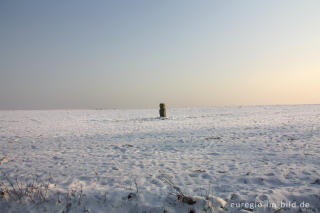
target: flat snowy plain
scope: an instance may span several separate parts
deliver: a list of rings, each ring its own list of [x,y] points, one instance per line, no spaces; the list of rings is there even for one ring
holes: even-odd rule
[[[162,120],[158,118],[158,109],[140,110],[69,110],[35,111],[0,111],[0,198],[0,212],[158,212],[320,212],[320,105],[295,105],[293,106],[267,106],[180,108],[167,110],[168,119]],[[195,204],[188,204],[188,197],[191,201]]]

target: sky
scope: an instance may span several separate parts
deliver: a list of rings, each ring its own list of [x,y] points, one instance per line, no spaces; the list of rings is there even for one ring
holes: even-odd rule
[[[30,0],[26,1],[12,0],[0,0],[0,109],[75,109],[108,108],[156,108],[160,102],[164,102],[170,107],[289,104],[320,104],[320,0],[217,0],[191,0],[53,0]]]

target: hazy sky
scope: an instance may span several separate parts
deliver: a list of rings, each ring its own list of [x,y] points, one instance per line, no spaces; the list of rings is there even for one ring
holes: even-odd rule
[[[320,0],[314,0],[240,0],[199,1],[177,0],[115,0],[111,1],[77,0],[30,0],[26,1],[0,0],[0,109],[97,108],[141,108],[158,107],[159,102],[166,102],[168,106],[256,105],[265,104],[320,104]]]

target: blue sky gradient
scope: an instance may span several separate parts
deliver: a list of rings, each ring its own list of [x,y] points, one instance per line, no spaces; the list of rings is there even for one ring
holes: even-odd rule
[[[181,1],[119,0],[115,1],[61,0],[53,1],[33,0],[27,1],[1,0],[0,5],[0,109],[41,109],[84,108],[142,108],[157,107],[159,102],[165,102],[171,107],[190,106],[283,104],[316,104],[320,102],[320,38],[320,1],[315,0],[301,1],[294,0],[242,1]]]

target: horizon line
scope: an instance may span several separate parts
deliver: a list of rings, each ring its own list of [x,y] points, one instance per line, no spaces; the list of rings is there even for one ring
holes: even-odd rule
[[[15,109],[0,109],[0,111],[48,111],[77,110],[144,110],[157,109],[160,107],[152,107],[138,108],[134,108],[112,107],[108,108],[100,107],[97,107],[93,108],[35,108]],[[205,108],[218,107],[216,108],[223,107],[258,107],[269,106],[273,107],[280,106],[293,106],[316,105],[320,105],[320,103],[307,103],[305,104],[251,104],[243,105],[239,104],[233,105],[221,105],[195,106],[175,106],[169,107],[167,108],[171,109],[194,108]],[[167,104],[166,102],[166,106],[168,106]]]

